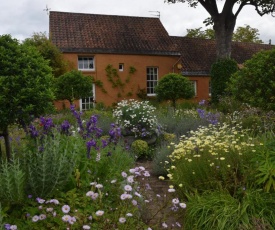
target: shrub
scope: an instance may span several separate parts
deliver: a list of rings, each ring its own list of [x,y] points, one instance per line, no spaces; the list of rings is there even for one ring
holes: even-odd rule
[[[212,65],[210,73],[211,77],[211,102],[216,103],[218,103],[219,97],[224,95],[230,76],[238,70],[237,63],[232,59],[220,59]]]
[[[262,51],[256,54],[249,60],[244,63],[244,67],[234,74],[230,79],[228,90],[232,95],[233,97],[242,102],[248,103],[254,107],[260,107],[266,110],[275,110],[275,98],[274,94],[275,90],[275,53],[275,49],[267,51]]]
[[[245,131],[240,129],[240,126],[232,127],[226,124],[212,126],[202,127],[195,131],[191,131],[188,136],[183,136],[180,142],[174,146],[175,150],[170,156],[173,163],[170,168],[168,176],[171,178],[176,185],[182,184],[183,186],[182,193],[192,193],[196,191],[201,192],[205,190],[219,190],[226,189],[233,195],[249,183],[248,171],[253,169],[251,161],[251,154],[255,149],[251,139],[249,139]]]
[[[62,189],[68,182],[74,170],[74,166],[77,154],[79,154],[79,150],[77,144],[75,146],[74,137],[70,137],[60,134],[56,132],[53,136],[45,136],[41,143],[38,142],[35,148],[32,148],[31,145],[28,146],[23,155],[23,160],[27,178],[27,187],[30,193],[38,197],[48,197],[52,195],[57,189]]]
[[[142,140],[136,140],[132,143],[131,148],[131,152],[132,150],[133,154],[135,154],[137,158],[140,158],[147,157],[149,152],[149,147],[146,141]]]
[[[128,100],[123,100],[117,104],[117,107],[113,110],[113,115],[116,119],[116,121],[121,127],[124,135],[133,135],[136,137],[145,137],[150,136],[158,131],[158,123],[155,115],[155,107],[151,106],[148,101],[137,101],[133,99]]]

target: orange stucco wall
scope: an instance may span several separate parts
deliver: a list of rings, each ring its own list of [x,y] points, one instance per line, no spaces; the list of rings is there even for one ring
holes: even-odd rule
[[[194,81],[196,81],[196,85],[197,89],[196,95],[193,100],[197,102],[198,102],[204,99],[205,100],[209,100],[210,98],[210,91],[209,87],[210,81],[210,76],[187,76],[189,80]]]
[[[83,75],[92,76],[97,80],[101,80],[103,87],[95,86],[95,99],[96,103],[102,103],[106,106],[110,106],[122,100],[131,98],[138,99],[137,92],[138,94],[139,89],[144,89],[146,93],[147,84],[146,77],[146,67],[158,67],[158,75],[159,79],[166,74],[174,72],[179,73],[182,71],[176,67],[179,61],[179,56],[166,56],[132,55],[96,54],[87,54],[65,53],[64,58],[70,62],[70,67],[77,69],[79,56],[84,57],[94,56],[95,70],[93,71],[83,71]],[[207,100],[210,99],[209,88],[210,76],[187,76],[191,81],[196,81],[197,93],[193,100],[197,102],[203,99]],[[112,83],[107,78],[106,67],[110,65],[116,69],[121,81],[126,85],[123,87],[113,87]],[[65,101],[55,101],[55,107],[60,110],[65,108],[69,108],[69,103]],[[128,83],[125,82],[129,75],[130,67],[134,67],[136,71],[130,78]],[[119,64],[124,64],[124,70],[119,72]],[[80,106],[80,101],[75,101],[74,103],[78,109]],[[104,89],[107,93],[103,92]]]
[[[103,83],[103,87],[108,93],[104,93],[101,87],[95,85],[95,99],[97,103],[103,102],[105,106],[110,106],[114,103],[118,102],[123,99],[132,98],[138,99],[137,94],[139,89],[146,89],[147,85],[146,78],[146,67],[158,67],[158,75],[159,79],[164,75],[168,73],[175,72],[179,73],[181,71],[177,69],[176,63],[177,64],[180,56],[166,56],[132,55],[96,54],[88,54],[64,53],[64,58],[70,62],[71,66],[77,69],[78,63],[78,56],[85,57],[93,56],[95,64],[95,71],[83,71],[83,74],[90,76],[94,76],[95,80],[99,80]],[[113,87],[112,83],[107,79],[107,75],[105,69],[109,64],[117,70],[118,74],[125,86],[120,88],[118,87]],[[129,75],[130,67],[134,67],[136,71],[130,78],[129,83],[124,83]],[[58,109],[64,108],[64,103],[62,102],[54,103]],[[119,64],[121,63],[125,66],[123,71],[119,71]]]

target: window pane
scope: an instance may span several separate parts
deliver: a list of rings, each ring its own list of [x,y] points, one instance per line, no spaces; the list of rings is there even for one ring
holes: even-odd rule
[[[83,70],[93,70],[94,68],[94,58],[92,57],[79,57],[78,60],[78,69]]]

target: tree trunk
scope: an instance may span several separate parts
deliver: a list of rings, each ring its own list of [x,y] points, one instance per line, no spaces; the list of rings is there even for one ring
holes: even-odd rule
[[[5,129],[4,127],[3,133],[2,133],[4,137],[5,144],[6,156],[8,161],[12,160],[11,159],[11,149],[9,135],[8,131],[8,127],[6,127]]]
[[[233,14],[227,15],[220,14],[213,18],[214,24],[213,29],[214,27],[215,32],[216,42],[216,51],[217,59],[223,59],[230,58],[231,56],[231,48],[232,38],[236,22],[236,18]]]

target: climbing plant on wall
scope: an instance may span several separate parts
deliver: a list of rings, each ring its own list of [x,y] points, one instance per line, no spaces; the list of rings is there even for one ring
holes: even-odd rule
[[[129,67],[129,71],[127,77],[124,79],[121,78],[118,73],[118,70],[115,68],[110,64],[105,68],[107,79],[112,85],[112,88],[116,88],[118,91],[117,96],[118,98],[125,97],[130,97],[133,95],[132,90],[128,92],[125,92],[125,86],[130,83],[131,78],[134,74],[136,71],[135,67],[131,66]]]

